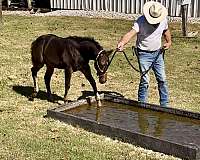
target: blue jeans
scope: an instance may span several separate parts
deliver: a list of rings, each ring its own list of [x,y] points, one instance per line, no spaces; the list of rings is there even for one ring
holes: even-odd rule
[[[159,53],[160,50],[155,51],[151,52],[138,50],[138,60],[140,65],[140,69],[143,73],[144,72],[149,69],[149,68],[155,60],[157,56],[159,57],[157,59],[156,61],[152,67],[152,69],[156,78],[158,86],[158,88],[160,99],[160,105],[163,106],[167,106],[167,105],[169,102],[168,88],[166,78],[164,61],[163,56],[163,54],[160,54]],[[148,73],[141,77],[138,92],[138,101],[141,102],[147,102],[148,95],[149,81],[150,79]]]

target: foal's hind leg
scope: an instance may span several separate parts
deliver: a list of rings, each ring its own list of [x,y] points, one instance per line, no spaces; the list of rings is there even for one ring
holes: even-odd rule
[[[47,68],[44,78],[47,91],[48,100],[51,101],[53,101],[53,98],[51,94],[51,90],[50,85],[51,77],[54,71],[54,68],[47,66]]]
[[[40,66],[35,67],[37,66],[34,66],[31,68],[33,81],[34,85],[34,89],[32,94],[30,98],[28,99],[30,100],[34,100],[35,96],[36,97],[39,90],[38,83],[37,74],[41,67],[42,69],[43,65],[38,65]]]

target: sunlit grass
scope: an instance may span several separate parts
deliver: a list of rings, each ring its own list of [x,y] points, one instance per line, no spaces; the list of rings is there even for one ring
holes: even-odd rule
[[[3,16],[3,29],[0,34],[0,64],[1,62],[0,72],[0,159],[75,159],[103,159],[137,159],[146,160],[155,159],[160,160],[177,159],[175,158],[127,144],[88,132],[78,127],[76,128],[51,119],[43,118],[47,109],[55,107],[55,104],[46,101],[45,93],[46,91],[43,79],[45,68],[41,69],[38,76],[41,93],[41,96],[33,102],[28,101],[28,95],[32,92],[32,87],[30,51],[31,42],[36,39],[39,35],[50,33],[65,37],[71,35],[87,36],[94,37],[98,41],[107,49],[115,49],[117,42],[122,35],[131,28],[132,21],[119,20],[95,19],[79,17],[35,17]],[[170,25],[173,37],[173,47],[165,54],[166,68],[170,93],[170,104],[174,107],[200,112],[200,46],[200,37],[187,39],[181,37],[180,23],[172,23]],[[137,99],[137,91],[139,80],[139,74],[131,69],[122,54],[117,54],[112,63],[108,71],[108,82],[103,85],[97,84],[100,91],[114,91],[124,95],[126,97],[133,99]],[[75,100],[82,95],[81,91],[86,90],[92,90],[90,85],[81,73],[79,72],[73,74],[69,96],[69,100]],[[62,70],[55,70],[52,80],[52,91],[61,98],[64,93],[64,75]],[[150,89],[149,102],[158,104],[157,84],[152,74]],[[134,65],[137,66],[136,57],[133,57],[131,49],[132,43],[129,43],[125,50]],[[200,30],[200,25],[189,25],[189,30]],[[93,69],[93,63],[91,62],[94,77],[97,78]]]

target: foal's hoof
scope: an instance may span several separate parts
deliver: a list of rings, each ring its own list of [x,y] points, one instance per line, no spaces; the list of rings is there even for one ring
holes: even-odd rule
[[[101,101],[99,100],[97,100],[97,107],[101,107],[102,105]]]
[[[63,100],[59,100],[56,102],[60,105],[66,104]]]
[[[33,98],[32,96],[27,99],[30,101],[34,101],[34,96]]]

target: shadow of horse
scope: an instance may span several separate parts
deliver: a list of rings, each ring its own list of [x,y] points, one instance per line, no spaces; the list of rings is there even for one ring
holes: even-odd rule
[[[17,93],[22,95],[26,97],[30,100],[33,90],[33,87],[28,86],[24,86],[16,85],[17,86],[13,86],[13,90]],[[43,91],[39,90],[39,91],[36,98],[37,98],[41,100],[48,100],[48,98],[45,91]],[[63,98],[55,94],[52,94],[53,97],[56,101],[63,100]]]
[[[28,86],[24,86],[16,85],[17,86],[13,86],[13,90],[17,93],[23,96],[24,96],[30,100],[33,90],[33,87]],[[94,96],[94,92],[92,91],[85,90],[80,92],[82,92],[82,95],[76,100],[79,100],[87,98],[89,96]],[[40,99],[41,100],[47,100],[48,102],[48,98],[45,91],[43,91],[39,90],[39,91],[36,98]],[[116,92],[110,91],[99,91],[100,94],[107,94],[116,96],[121,97],[125,97],[121,94]],[[63,100],[63,98],[55,94],[52,94],[53,98],[57,101],[61,100],[62,102]]]

